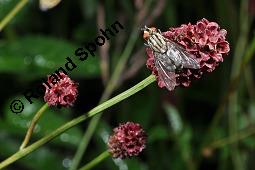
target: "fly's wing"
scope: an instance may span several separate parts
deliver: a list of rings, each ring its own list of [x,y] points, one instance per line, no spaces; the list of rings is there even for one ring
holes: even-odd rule
[[[186,51],[182,46],[170,41],[168,41],[167,44],[168,47],[167,56],[170,57],[170,58],[176,66],[180,66],[179,65],[183,66],[183,68],[197,69],[201,68],[200,67],[199,63],[195,60],[193,55]]]
[[[154,55],[157,60],[159,60],[160,63],[162,68],[168,72],[175,72],[177,68],[176,67],[175,63],[174,62],[171,58],[171,57],[168,56],[167,53],[163,53],[155,52],[154,50]]]
[[[176,85],[176,77],[175,72],[173,72],[167,71],[166,67],[164,65],[163,61],[161,60],[156,56],[155,57],[155,65],[157,69],[159,78],[160,78],[160,80],[164,82],[167,89],[170,91],[174,90],[174,89]],[[158,55],[160,53],[154,53],[154,55]]]

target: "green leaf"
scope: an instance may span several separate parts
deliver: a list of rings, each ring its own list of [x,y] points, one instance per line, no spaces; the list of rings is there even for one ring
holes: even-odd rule
[[[89,56],[87,60],[81,61],[74,55],[75,49],[82,47],[71,44],[63,40],[58,39],[50,37],[38,36],[30,35],[14,41],[4,41],[0,42],[0,72],[18,74],[19,76],[23,76],[23,78],[31,78],[45,77],[49,74],[51,74],[61,67],[62,67],[67,71],[65,65],[67,62],[67,57],[69,57],[77,67],[71,71],[67,72],[75,76],[90,77],[98,76],[100,73],[99,64],[99,60],[98,56],[93,57]]]
[[[178,144],[182,154],[184,160],[190,160],[191,158],[191,150],[192,152],[191,146],[192,130],[190,127],[186,127],[180,135],[177,140]]]
[[[168,120],[171,126],[173,131],[176,135],[181,133],[180,132],[182,131],[183,125],[180,115],[177,109],[177,108],[170,104],[165,103],[164,106],[165,110],[167,114]]]
[[[169,136],[168,128],[164,126],[160,125],[152,127],[150,131],[148,133],[148,142],[151,143],[155,142],[159,140],[166,140],[170,137]]]

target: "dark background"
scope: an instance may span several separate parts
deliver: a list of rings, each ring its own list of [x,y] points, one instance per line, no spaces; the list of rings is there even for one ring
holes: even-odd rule
[[[154,83],[133,96],[105,111],[92,138],[79,166],[80,167],[107,149],[104,139],[119,123],[129,121],[140,123],[148,134],[147,146],[143,153],[138,157],[117,162],[109,158],[94,169],[113,169],[150,170],[159,169],[180,170],[184,169],[193,170],[197,169],[206,170],[249,170],[254,169],[255,123],[254,59],[252,58],[255,47],[254,38],[254,19],[255,9],[253,0],[214,0],[210,1],[200,0],[187,1],[171,0],[145,1],[141,0],[125,1],[63,0],[58,6],[45,12],[40,10],[38,1],[33,0],[28,3],[11,21],[0,34],[0,160],[4,160],[17,151],[23,139],[29,122],[35,113],[44,103],[42,98],[34,100],[33,104],[25,103],[25,110],[17,115],[10,111],[9,104],[15,98],[21,99],[25,102],[22,93],[29,88],[34,88],[37,81],[64,65],[67,57],[75,58],[74,51],[88,42],[92,42],[99,35],[98,30],[106,28],[118,20],[125,28],[109,40],[107,45],[97,48],[96,57],[90,57],[85,61],[74,60],[77,64],[77,68],[70,73],[70,77],[79,83],[79,95],[75,104],[72,108],[64,109],[51,108],[46,111],[36,128],[32,140],[32,143],[66,122],[88,111],[97,105],[108,81],[117,66],[118,61],[128,56],[123,71],[119,72],[118,84],[111,96],[116,95],[133,86],[151,74],[145,64],[147,57],[145,53],[144,42],[140,30],[144,25],[153,26],[165,31],[170,27],[176,27],[190,22],[194,24],[202,18],[217,22],[220,26],[228,31],[227,40],[229,41],[231,50],[229,54],[214,72],[204,75],[200,80],[192,82],[191,88],[178,88],[173,92],[169,92],[165,89],[161,89]],[[11,165],[6,169],[14,169],[41,170],[50,169],[55,170],[68,169],[75,153],[90,120],[88,120],[63,134],[24,158]],[[0,0],[0,20],[4,17],[20,1],[16,0]]]

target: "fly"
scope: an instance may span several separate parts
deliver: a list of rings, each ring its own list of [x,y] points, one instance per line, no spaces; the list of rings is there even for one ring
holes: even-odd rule
[[[145,31],[143,33],[143,37],[146,41],[148,43],[144,45],[148,46],[153,51],[154,59],[155,66],[158,72],[159,79],[165,83],[166,88],[170,91],[174,90],[174,89],[176,85],[176,72],[180,71],[184,68],[195,69],[199,69],[200,67],[199,63],[195,60],[193,55],[188,52],[180,45],[172,41],[165,38],[159,30],[153,27],[149,28],[146,26],[141,30]]]

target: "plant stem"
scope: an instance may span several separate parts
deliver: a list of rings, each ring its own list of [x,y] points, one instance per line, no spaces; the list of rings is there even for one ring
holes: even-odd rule
[[[255,38],[254,36],[250,44],[243,57],[243,59],[241,65],[241,67],[239,73],[236,77],[231,80],[229,87],[222,100],[220,103],[220,106],[219,106],[214,114],[213,120],[211,122],[207,131],[209,132],[207,136],[205,142],[209,142],[207,141],[208,140],[210,136],[208,135],[212,134],[212,132],[214,128],[220,120],[221,117],[224,111],[226,105],[233,91],[235,91],[239,84],[242,72],[243,72],[246,66],[252,58],[254,53],[255,53]]]
[[[248,0],[243,0],[242,2],[241,0],[239,21],[240,25],[240,31],[239,38],[238,38],[235,50],[232,65],[230,78],[232,80],[239,75],[241,68],[242,64],[243,56],[245,52],[248,36],[249,28],[249,23],[248,4],[249,6]],[[239,123],[238,118],[240,114],[240,103],[238,95],[239,91],[239,88],[237,88],[230,94],[227,108],[228,114],[228,123],[229,127],[228,132],[229,132],[229,136],[232,136],[237,133],[238,129],[238,125]],[[238,145],[238,143],[234,143],[230,145],[230,156],[232,160],[233,168],[235,170],[240,170],[244,169],[244,166],[240,151]]]
[[[126,64],[131,53],[132,52],[135,45],[136,39],[137,41],[139,31],[138,31],[137,27],[139,27],[139,22],[141,22],[137,20],[134,25],[131,33],[127,43],[122,53],[115,69],[103,93],[99,102],[100,103],[108,99],[112,93],[120,84],[118,84]],[[92,119],[89,123],[88,127],[83,136],[82,140],[79,145],[76,152],[69,170],[76,170],[86,150],[88,145],[101,117],[102,113],[101,113],[92,118]],[[144,8],[148,8],[151,4],[153,0],[147,0],[145,4]]]
[[[107,151],[105,151],[102,153],[94,159],[87,164],[78,170],[87,170],[91,169],[104,160],[110,156],[110,153]]]
[[[129,89],[116,96],[97,106],[88,112],[68,122],[47,135],[36,142],[25,148],[24,149],[17,152],[2,162],[0,164],[0,169],[1,169],[16,161],[34,151],[40,147],[41,146],[53,139],[62,133],[74,126],[82,122],[88,118],[93,116],[112,106],[133,95],[141,90],[156,80],[155,76],[153,75],[148,76],[148,77]]]
[[[28,144],[31,137],[33,133],[34,128],[37,122],[42,115],[48,107],[48,104],[47,103],[43,105],[35,115],[32,120],[29,128],[27,132],[24,140],[21,146],[20,145],[20,150],[24,149],[27,145]]]
[[[236,142],[246,138],[255,134],[255,128],[252,128],[248,130],[243,130],[240,132],[228,137],[217,140],[213,142],[204,148],[213,149],[214,149],[222,147],[226,145],[232,144]]]
[[[117,87],[119,78],[122,73],[128,58],[130,55],[134,46],[138,36],[137,37],[138,32],[136,27],[134,27],[125,49],[120,58],[111,78],[107,84],[106,88],[99,102],[100,103],[101,103],[109,98],[111,94],[114,90]],[[75,170],[77,169],[79,164],[92,136],[96,128],[101,117],[102,113],[100,113],[92,118],[85,133],[84,134],[78,148],[72,161],[72,164],[69,170]]]
[[[241,77],[242,79],[242,74],[247,65],[250,61],[252,59],[253,55],[255,52],[255,37],[253,37],[246,50],[244,54],[238,54],[242,56],[243,56],[242,59],[241,63],[241,67],[238,69],[238,73],[236,73],[236,76],[233,76],[230,82],[226,92],[223,97],[221,101],[218,103],[220,103],[216,111],[207,131],[207,134],[204,139],[201,146],[201,151],[203,150],[206,145],[207,147],[207,143],[210,142],[213,132],[214,129],[217,125],[221,119],[222,115],[223,117],[224,110],[229,101],[229,100],[238,87]],[[198,162],[201,162],[202,158],[200,155]],[[240,17],[241,19],[243,18],[241,17]],[[237,51],[234,52],[237,53]],[[239,40],[240,42],[240,37]],[[239,44],[241,43],[236,43]]]
[[[4,19],[0,22],[0,31],[2,31],[2,30],[18,12],[23,8],[26,3],[28,3],[28,0],[19,0],[21,1],[17,4],[16,5],[9,13],[9,14],[6,15]]]
[[[91,117],[100,112],[106,109],[127,98],[141,90],[156,80],[154,75],[151,75],[145,79],[131,88],[114,97],[99,105],[87,113],[88,117]]]

